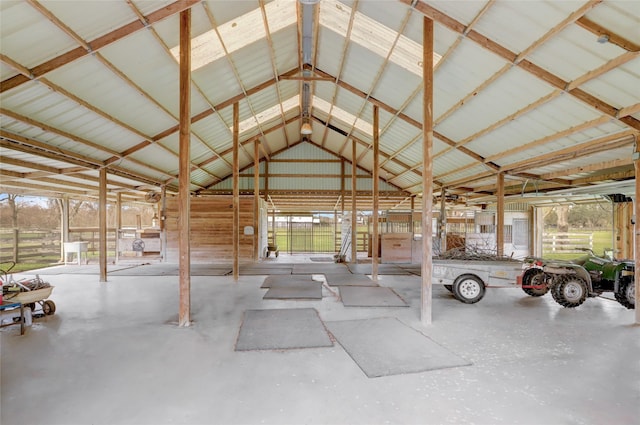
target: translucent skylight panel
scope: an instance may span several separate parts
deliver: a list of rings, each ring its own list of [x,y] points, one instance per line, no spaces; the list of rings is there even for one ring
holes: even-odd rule
[[[280,104],[273,105],[274,106],[256,114],[256,116],[252,116],[244,120],[239,123],[239,135],[256,127],[261,124],[270,120],[281,114]],[[285,113],[299,106],[299,94],[293,97],[282,102],[282,108]],[[229,127],[230,131],[233,131],[233,127]]]
[[[230,54],[256,41],[265,38],[266,34],[261,8],[256,9],[234,20],[218,26],[217,30],[224,41],[224,46],[214,29],[195,37],[191,41],[192,56],[191,61],[191,71],[196,70],[220,58],[225,55],[224,47]],[[276,0],[264,5],[268,18],[269,30],[273,33],[282,29],[296,22],[296,8],[291,6],[291,2],[286,0]],[[179,62],[180,49],[179,45],[170,49],[173,56]]]
[[[374,52],[382,57],[387,57],[395,39],[398,33],[361,13],[356,11],[350,36],[350,40]],[[422,76],[422,58],[423,50],[422,46],[404,35],[400,35],[389,59],[393,63],[417,75]],[[346,38],[351,13],[351,9],[344,4],[335,0],[326,0],[321,3],[320,24]],[[434,65],[440,60],[441,56],[434,52]]]

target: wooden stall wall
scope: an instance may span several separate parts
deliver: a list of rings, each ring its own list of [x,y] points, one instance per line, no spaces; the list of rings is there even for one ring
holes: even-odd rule
[[[190,239],[191,263],[229,263],[233,261],[233,196],[207,196],[191,198],[190,203]],[[254,226],[254,209],[253,196],[240,196],[239,260],[246,263],[254,261],[254,235],[244,235],[245,226]],[[166,211],[166,233],[167,239],[166,254],[167,262],[174,263],[179,263],[178,240],[178,201],[176,197],[167,198]]]

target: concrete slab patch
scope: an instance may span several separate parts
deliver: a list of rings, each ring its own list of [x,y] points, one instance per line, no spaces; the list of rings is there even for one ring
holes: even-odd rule
[[[293,274],[315,274],[338,273],[348,273],[348,269],[344,265],[332,263],[328,264],[317,263],[313,264],[293,264]]]
[[[241,275],[288,275],[292,274],[292,267],[281,268],[263,267],[240,266],[239,273]]]
[[[286,286],[288,287],[293,286],[299,286],[309,284],[313,282],[312,275],[276,275],[272,276],[265,277],[263,284],[262,282],[261,288],[269,288],[279,286],[279,287]]]
[[[361,274],[342,273],[338,274],[328,273],[324,273],[328,286],[368,286],[375,287],[380,286],[365,275]]]
[[[322,282],[308,281],[310,282],[295,285],[277,286],[271,287],[262,298],[264,299],[322,299]]]
[[[326,326],[340,344],[366,375],[370,378],[393,375],[422,372],[432,370],[472,365],[472,363],[457,355],[426,336],[394,318],[378,318],[373,319],[327,322]]]
[[[391,288],[383,287],[369,287],[343,286],[340,289],[340,295],[343,305],[349,307],[408,307],[408,304],[397,295]]]
[[[378,274],[385,275],[409,275],[410,273],[402,268],[396,265],[390,264],[378,264]],[[352,273],[357,274],[372,274],[372,264],[350,264],[347,266]]]
[[[273,350],[320,347],[329,347],[333,344],[316,310],[312,308],[298,309],[247,310],[244,314],[244,319],[240,329],[235,349],[236,351],[259,350]]]
[[[209,264],[191,264],[191,276],[223,276],[231,274],[233,271],[233,267],[229,265]]]
[[[179,264],[149,264],[147,265],[142,265],[128,268],[112,272],[111,275],[118,276],[177,276],[179,273]]]

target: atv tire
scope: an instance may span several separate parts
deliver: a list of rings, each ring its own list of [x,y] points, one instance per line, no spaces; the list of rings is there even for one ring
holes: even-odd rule
[[[619,288],[617,292],[615,292],[615,298],[620,304],[628,309],[635,309],[635,283],[633,279],[622,279]]]
[[[568,308],[574,308],[579,306],[587,299],[588,289],[586,281],[576,275],[571,274],[558,277],[553,289],[551,292],[554,299],[558,304]]]
[[[533,269],[526,272],[523,277],[522,290],[527,294],[534,297],[539,297],[544,295],[550,290],[547,284],[543,282],[544,275],[542,271],[538,269]]]

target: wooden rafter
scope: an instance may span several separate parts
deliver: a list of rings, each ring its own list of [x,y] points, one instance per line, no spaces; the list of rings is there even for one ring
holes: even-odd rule
[[[136,32],[146,27],[141,21],[133,21],[87,43],[89,50],[83,47],[79,47],[56,57],[41,64],[29,70],[30,78],[22,74],[12,77],[0,82],[0,93],[19,86],[33,79],[39,78],[50,72],[99,50]],[[191,7],[202,0],[181,0],[170,4],[160,9],[145,16],[145,21],[150,25],[160,21]]]
[[[569,83],[557,76],[541,67],[527,60],[518,60],[518,55],[511,51],[505,47],[474,30],[467,33],[467,37],[486,49],[501,57],[508,62],[512,63],[545,82],[558,89],[565,90]],[[578,88],[566,91],[572,96],[595,109],[618,120],[628,126],[636,130],[640,130],[640,121],[630,116],[624,117],[618,117],[618,109],[612,106],[592,95]],[[452,18],[420,0],[416,1],[414,8],[426,16],[445,26],[451,30],[460,33],[464,32],[464,25]],[[411,6],[412,0],[397,0]]]

